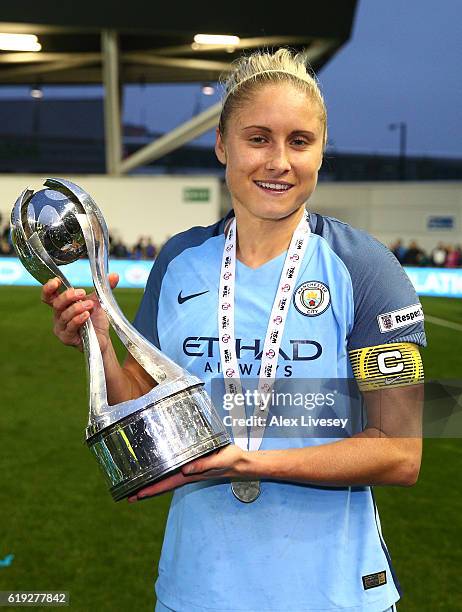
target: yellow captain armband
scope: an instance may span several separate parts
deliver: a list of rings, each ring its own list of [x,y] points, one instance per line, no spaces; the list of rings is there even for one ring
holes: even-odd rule
[[[394,343],[356,349],[349,352],[350,360],[355,378],[361,391],[365,391],[416,384],[424,382],[424,374],[423,365],[420,353],[416,345],[411,343]]]

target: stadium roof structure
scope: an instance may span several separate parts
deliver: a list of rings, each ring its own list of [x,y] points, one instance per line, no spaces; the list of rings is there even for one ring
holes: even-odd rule
[[[296,5],[271,6],[267,1],[252,0],[223,3],[201,0],[180,2],[133,0],[128,3],[100,0],[58,3],[54,0],[24,0],[20,2],[2,3],[0,10],[0,33],[25,33],[37,35],[42,50],[36,52],[14,51],[0,51],[0,84],[103,84],[105,89],[106,168],[109,174],[126,173],[141,165],[158,158],[214,127],[219,116],[220,105],[216,104],[127,158],[122,159],[120,104],[120,88],[127,83],[212,82],[230,70],[231,62],[245,51],[286,46],[302,51],[315,70],[319,70],[350,37],[357,0],[309,0]],[[209,45],[193,42],[196,34],[231,35],[239,37],[239,41]]]

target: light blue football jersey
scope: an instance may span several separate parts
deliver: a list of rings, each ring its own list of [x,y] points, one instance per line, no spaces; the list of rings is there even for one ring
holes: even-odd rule
[[[233,497],[228,480],[193,483],[175,491],[167,524],[156,586],[157,599],[176,612],[290,612],[347,610],[357,612],[382,612],[399,599],[400,590],[382,534],[371,487],[325,487],[263,480],[260,498],[246,505]],[[310,213],[311,235],[298,276],[293,301],[289,309],[278,361],[278,379],[352,379],[349,350],[401,341],[426,346],[423,322],[411,319],[390,323],[390,314],[419,304],[411,283],[390,251],[372,237],[335,219]],[[222,381],[218,335],[218,298],[220,267],[224,244],[225,219],[210,227],[195,227],[170,239],[155,262],[134,325],[169,357],[205,382],[205,387],[213,397],[212,381]],[[285,257],[284,253],[254,270],[236,261],[235,320],[236,349],[242,379],[257,378],[267,325]],[[318,432],[314,435],[264,436],[261,449],[298,447],[333,442]],[[336,438],[353,433],[337,431]]]

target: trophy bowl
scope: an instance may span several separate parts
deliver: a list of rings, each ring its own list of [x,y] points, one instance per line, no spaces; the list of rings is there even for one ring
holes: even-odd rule
[[[75,214],[84,214],[84,209],[78,201],[71,199],[68,195],[52,189],[43,189],[33,194],[28,203],[27,210],[27,220],[31,232],[36,232],[49,256],[59,265],[71,263],[86,255],[87,251],[84,236]]]
[[[46,188],[36,192],[27,188],[15,203],[11,217],[11,229],[13,245],[24,267],[42,284],[55,277],[61,278],[63,290],[71,286],[60,267],[87,255],[97,296],[114,330],[132,356],[157,383],[148,393],[138,398],[114,405],[108,405],[103,360],[96,334],[90,318],[82,327],[81,336],[86,361],[89,396],[89,418],[86,430],[86,442],[101,468],[113,499],[117,501],[134,494],[141,489],[176,471],[182,465],[231,443],[226,430],[200,380],[175,363],[139,333],[124,316],[114,297],[108,281],[108,232],[102,213],[89,195],[77,185],[64,179],[46,179]]]

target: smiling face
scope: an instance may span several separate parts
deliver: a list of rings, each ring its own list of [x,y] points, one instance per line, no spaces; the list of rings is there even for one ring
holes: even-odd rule
[[[301,209],[316,187],[318,174],[322,161],[324,131],[318,105],[310,100],[306,93],[287,82],[263,85],[235,110],[228,119],[224,136],[217,129],[216,153],[219,160],[226,165],[226,179],[236,214],[243,212],[260,219],[273,220],[283,219]]]

